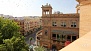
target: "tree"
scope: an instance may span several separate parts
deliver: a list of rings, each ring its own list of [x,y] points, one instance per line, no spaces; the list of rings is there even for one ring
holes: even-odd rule
[[[24,36],[20,35],[19,29],[21,28],[17,25],[17,23],[11,20],[7,19],[0,18],[0,51],[28,51],[28,45],[25,43]]]
[[[6,51],[6,46],[3,44],[1,44],[0,47],[0,51]]]
[[[30,42],[30,46],[31,45],[31,41],[34,39],[31,37],[29,38]]]
[[[35,48],[34,47],[35,51],[45,51],[45,48],[41,46],[36,47]]]
[[[9,39],[13,37],[13,36],[20,35],[18,34],[19,32],[19,28],[20,28],[17,24],[16,22],[6,19],[0,18],[0,38],[5,39]]]

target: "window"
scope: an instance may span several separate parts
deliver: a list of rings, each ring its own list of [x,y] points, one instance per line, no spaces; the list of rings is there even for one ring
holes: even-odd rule
[[[71,36],[67,36],[67,40],[71,40]]]
[[[52,34],[52,39],[54,40],[58,39],[56,37],[56,34]]]
[[[41,40],[39,39],[41,38],[37,37],[38,40]]]
[[[62,27],[66,27],[66,22],[62,22],[61,25]]]
[[[52,37],[56,37],[56,34],[52,34]]]
[[[52,22],[52,26],[57,26],[56,22]]]
[[[48,31],[46,29],[45,34],[46,36]]]
[[[60,41],[61,39],[60,35],[58,33],[57,35],[57,41]]]
[[[72,27],[76,27],[76,22],[72,22],[71,28]]]
[[[72,36],[72,41],[75,41],[76,40],[76,36]]]
[[[60,38],[60,36],[61,35],[57,34],[57,38]]]
[[[20,22],[20,25],[23,25],[24,23],[25,22]]]

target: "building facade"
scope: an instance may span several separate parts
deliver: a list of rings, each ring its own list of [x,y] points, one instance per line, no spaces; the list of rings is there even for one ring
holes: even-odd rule
[[[20,30],[21,34],[25,36],[30,34],[36,31],[40,28],[41,25],[38,23],[42,23],[38,21],[40,21],[40,20],[39,16],[38,18],[28,17],[30,16],[25,16],[23,17],[15,17],[13,20],[18,23],[19,27],[20,25]]]
[[[21,35],[25,36],[31,34],[39,29],[40,29],[41,25],[42,27],[41,17],[39,16],[28,16],[18,17],[14,17],[10,15],[8,15],[0,14],[0,17],[4,17],[2,18],[7,19],[14,20],[16,22],[18,22],[16,23],[20,26],[20,30],[19,30]]]
[[[14,17],[13,20],[20,26],[20,30],[19,30],[21,35],[25,36],[26,35],[25,32],[26,34],[25,30],[26,30],[24,26],[25,26],[25,22],[23,17]]]
[[[91,45],[90,47],[91,43],[91,26],[90,28],[91,24],[91,0],[75,0],[80,3],[79,4],[78,6],[77,4],[77,12],[80,11],[80,25],[79,29],[80,27],[79,31],[80,29],[79,35],[79,39],[75,41],[68,46],[64,48],[61,50],[59,51],[91,51],[91,47],[90,49]],[[78,48],[75,48],[76,47]]]
[[[78,38],[79,34],[79,14],[75,13],[69,14],[60,14],[59,12],[56,14],[52,14],[52,6],[49,4],[45,4],[47,5],[42,5],[41,9],[42,7],[42,24],[43,30],[42,28],[42,33],[41,37],[37,37],[38,39],[38,41],[40,45],[50,49],[56,48],[54,49],[62,49],[60,48],[64,47],[64,43],[67,39],[68,40],[72,42]]]
[[[80,32],[79,36],[81,37],[91,31],[91,26],[90,28],[91,24],[91,0],[75,0],[79,2],[79,3],[77,7],[77,9],[80,13]]]

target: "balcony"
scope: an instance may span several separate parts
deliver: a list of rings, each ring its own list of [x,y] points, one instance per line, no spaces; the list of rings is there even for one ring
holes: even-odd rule
[[[52,40],[57,40],[56,37],[52,37]]]

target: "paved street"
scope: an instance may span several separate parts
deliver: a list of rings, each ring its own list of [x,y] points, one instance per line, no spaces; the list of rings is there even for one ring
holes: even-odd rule
[[[30,44],[29,38],[32,37],[33,39],[31,42],[34,44],[36,40],[36,34],[39,30],[35,32],[34,32],[31,34],[25,37],[25,40],[27,44]]]
[[[25,37],[25,40],[27,44],[30,44],[29,38],[32,37],[33,37],[33,38],[32,42],[31,40],[32,44],[35,44],[36,40],[36,34],[39,30]],[[49,49],[49,50],[46,51],[53,51]]]

